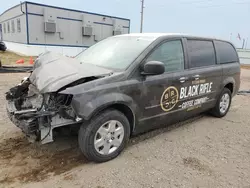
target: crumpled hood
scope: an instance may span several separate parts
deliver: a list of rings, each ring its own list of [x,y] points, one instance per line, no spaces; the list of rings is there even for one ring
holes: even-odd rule
[[[93,65],[85,63],[81,63],[80,61],[73,58],[66,57],[62,55],[50,52],[45,52],[38,57],[35,62],[33,71],[29,78],[32,84],[36,85],[37,89],[42,93],[55,92],[67,85],[80,79],[89,77],[98,76],[103,76],[111,74],[113,71],[106,69]]]

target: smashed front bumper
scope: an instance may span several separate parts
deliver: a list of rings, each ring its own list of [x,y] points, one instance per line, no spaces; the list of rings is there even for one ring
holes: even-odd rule
[[[39,112],[37,109],[25,109],[19,110],[17,109],[14,101],[8,101],[6,107],[8,116],[12,123],[22,130],[22,131],[27,137],[30,142],[35,142],[37,141],[43,144],[49,143],[54,141],[53,138],[53,129],[59,127],[76,124],[77,123],[79,123],[79,118],[74,119],[72,118],[67,119],[67,118],[62,117],[63,114],[53,111],[46,111],[42,108]]]
[[[12,122],[14,124],[21,129],[23,133],[26,133],[24,134],[31,136],[29,135],[35,134],[38,129],[38,123],[36,119],[29,119],[25,120],[25,119],[20,120],[15,117],[15,115],[7,110],[7,113],[9,118]]]
[[[54,112],[45,111],[41,110],[42,111],[37,111],[36,109],[18,110],[16,108],[14,102],[10,101],[7,104],[7,113],[9,118],[12,122],[14,124],[22,130],[22,131],[27,137],[30,142],[35,142],[37,141],[42,143],[43,144],[53,142],[53,129],[57,127],[60,127],[68,125],[72,125],[78,123],[82,119],[77,118],[76,120],[72,119],[66,119],[61,116],[61,115]]]
[[[18,110],[17,109],[14,102],[12,101],[8,101],[6,108],[8,116],[12,123],[22,130],[23,133],[28,137],[30,141],[34,142],[35,141],[39,141],[40,133],[39,119],[43,117],[43,114],[38,112],[37,111],[36,109],[32,109]]]
[[[55,93],[51,93],[41,94],[35,85],[30,82],[29,78],[25,78],[20,84],[12,88],[6,93],[7,107],[7,113],[10,120],[26,134],[31,142],[38,141],[43,144],[48,143],[53,141],[53,129],[58,127],[75,124],[79,122],[79,119],[76,115],[71,105],[72,95],[68,95]]]

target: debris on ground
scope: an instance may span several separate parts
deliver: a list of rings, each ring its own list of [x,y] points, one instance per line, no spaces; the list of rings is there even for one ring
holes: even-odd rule
[[[250,90],[240,90],[242,91],[238,91],[237,95],[243,95],[250,94]]]
[[[32,66],[14,66],[16,67],[12,66],[4,66],[0,67],[0,73],[21,73],[30,72],[32,70]]]

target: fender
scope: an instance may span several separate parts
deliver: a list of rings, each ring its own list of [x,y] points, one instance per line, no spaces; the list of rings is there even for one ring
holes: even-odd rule
[[[138,110],[138,106],[133,99],[129,96],[125,94],[117,93],[108,93],[103,95],[102,95],[95,98],[91,100],[84,104],[84,103],[81,102],[84,101],[84,95],[81,96],[76,99],[73,98],[72,103],[73,108],[78,116],[86,120],[92,119],[91,118],[92,116],[100,111],[105,108],[111,105],[116,104],[123,104],[129,107],[132,111],[134,115],[135,117],[135,115]]]

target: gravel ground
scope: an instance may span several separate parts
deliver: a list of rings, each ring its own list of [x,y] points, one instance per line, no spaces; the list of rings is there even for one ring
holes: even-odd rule
[[[91,163],[85,160],[81,155],[77,146],[77,137],[68,135],[59,136],[55,142],[51,144],[41,146],[29,143],[19,129],[14,126],[8,119],[5,112],[4,99],[4,93],[12,86],[19,82],[20,79],[26,75],[22,74],[0,74],[0,100],[2,104],[0,111],[0,187],[37,188],[49,187],[54,188],[66,187],[77,188],[89,187],[94,188],[123,187],[131,187],[135,188],[140,187],[209,187],[213,188],[222,187],[241,187],[250,188],[250,120],[249,115],[250,95],[239,95],[234,98],[230,112],[226,117],[219,119],[204,115],[199,116],[181,124],[175,125],[138,136],[132,139],[125,151],[117,158],[107,163],[97,164]],[[250,70],[242,70],[242,79],[241,89],[250,90]]]

